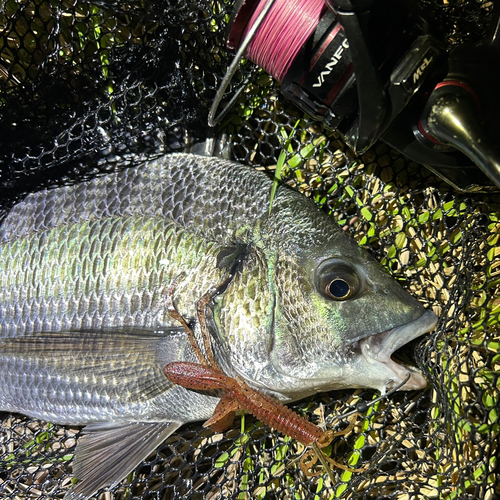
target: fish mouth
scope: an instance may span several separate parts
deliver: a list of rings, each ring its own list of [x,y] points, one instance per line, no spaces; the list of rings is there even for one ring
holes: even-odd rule
[[[382,395],[396,386],[400,390],[419,390],[427,387],[427,381],[417,368],[402,365],[391,358],[392,354],[401,347],[431,330],[436,326],[438,317],[432,312],[423,310],[422,315],[406,324],[357,340],[348,349],[343,360],[332,363],[327,360],[317,369],[314,365],[310,371],[306,362],[297,370],[287,370],[278,362],[272,362],[272,383],[270,377],[256,381],[255,378],[247,378],[242,372],[238,373],[252,385],[280,399],[288,401],[298,400],[319,392],[359,387],[378,390]]]
[[[426,311],[423,315],[411,322],[363,339],[359,343],[361,353],[365,360],[369,365],[377,365],[382,368],[387,372],[387,382],[380,389],[382,393],[397,385],[403,381],[410,375],[408,381],[398,390],[418,390],[426,387],[427,381],[423,376],[420,371],[413,367],[400,364],[392,359],[391,355],[401,347],[407,344],[416,338],[432,330],[436,326],[438,318],[432,311]]]

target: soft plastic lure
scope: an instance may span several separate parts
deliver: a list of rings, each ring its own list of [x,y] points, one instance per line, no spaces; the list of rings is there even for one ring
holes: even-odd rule
[[[354,428],[357,414],[356,412],[349,426],[341,431],[324,430],[282,404],[274,398],[252,388],[241,377],[233,378],[223,373],[215,360],[212,349],[206,319],[206,308],[209,302],[217,293],[218,287],[205,294],[198,303],[197,312],[206,356],[202,351],[190,326],[178,312],[172,302],[176,284],[182,278],[182,274],[170,286],[167,300],[169,313],[184,326],[199,363],[185,362],[174,362],[167,365],[163,371],[168,380],[187,389],[204,391],[215,390],[223,390],[224,394],[217,406],[212,417],[204,423],[204,427],[209,427],[216,432],[223,432],[231,426],[237,411],[243,410],[253,415],[267,425],[313,449],[306,452],[300,460],[300,468],[308,476],[319,475],[312,470],[319,459],[326,469],[331,476],[329,465],[353,472],[360,472],[365,469],[353,469],[325,456],[321,449],[329,445],[335,437],[347,434]]]

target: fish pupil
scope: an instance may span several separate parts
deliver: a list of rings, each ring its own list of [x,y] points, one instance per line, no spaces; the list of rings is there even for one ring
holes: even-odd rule
[[[329,284],[329,291],[332,296],[339,299],[347,297],[350,291],[350,287],[348,283],[342,279],[338,278],[334,280]]]

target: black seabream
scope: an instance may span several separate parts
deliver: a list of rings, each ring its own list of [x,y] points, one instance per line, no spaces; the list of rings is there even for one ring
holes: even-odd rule
[[[195,336],[200,337],[195,306],[202,295],[222,281],[226,283],[209,307],[210,336],[217,362],[229,376],[241,376],[248,385],[284,401],[296,400],[320,391],[356,387],[374,388],[384,392],[410,377],[402,390],[421,389],[427,384],[420,372],[391,360],[393,351],[435,327],[436,315],[426,310],[383,271],[377,262],[310,201],[290,189],[280,188],[269,213],[270,180],[262,173],[225,160],[178,153],[79,184],[35,193],[14,207],[0,227],[0,410],[21,413],[56,423],[87,426],[77,446],[73,473],[79,481],[66,498],[85,499],[102,487],[117,483],[181,424],[210,418],[219,399],[169,383],[161,369],[173,361],[197,361],[184,329],[168,315],[169,286],[179,276],[173,300],[179,313],[194,325]]]

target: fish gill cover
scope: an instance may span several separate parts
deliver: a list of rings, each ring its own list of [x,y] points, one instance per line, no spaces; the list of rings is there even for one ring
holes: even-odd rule
[[[351,467],[365,466],[365,473],[337,471],[334,485],[327,476],[306,479],[297,464],[303,446],[277,434],[247,415],[221,435],[194,424],[184,426],[103,499],[238,498],[492,499],[500,495],[498,483],[500,371],[500,209],[498,195],[460,195],[427,171],[381,143],[356,159],[333,132],[326,132],[280,97],[277,83],[251,63],[244,63],[234,78],[230,94],[248,77],[248,86],[223,128],[232,143],[233,159],[273,173],[281,155],[287,158],[281,174],[285,182],[316,201],[424,305],[441,316],[437,329],[398,354],[401,359],[413,358],[430,382],[427,391],[399,392],[361,414],[353,431],[334,443],[332,457],[345,458]],[[0,5],[0,197],[3,214],[24,194],[49,186],[68,184],[186,147],[186,137],[203,139],[208,109],[231,58],[225,48],[225,32],[233,2],[193,1],[58,2],[1,0]],[[3,414],[0,435],[0,498],[62,498],[71,486],[72,458],[80,429],[62,427],[16,415]],[[439,19],[443,42],[453,46],[476,41],[486,32],[492,2],[420,0]],[[360,401],[372,400],[378,394],[368,390],[347,390],[322,394],[290,406],[317,422],[348,410]]]

